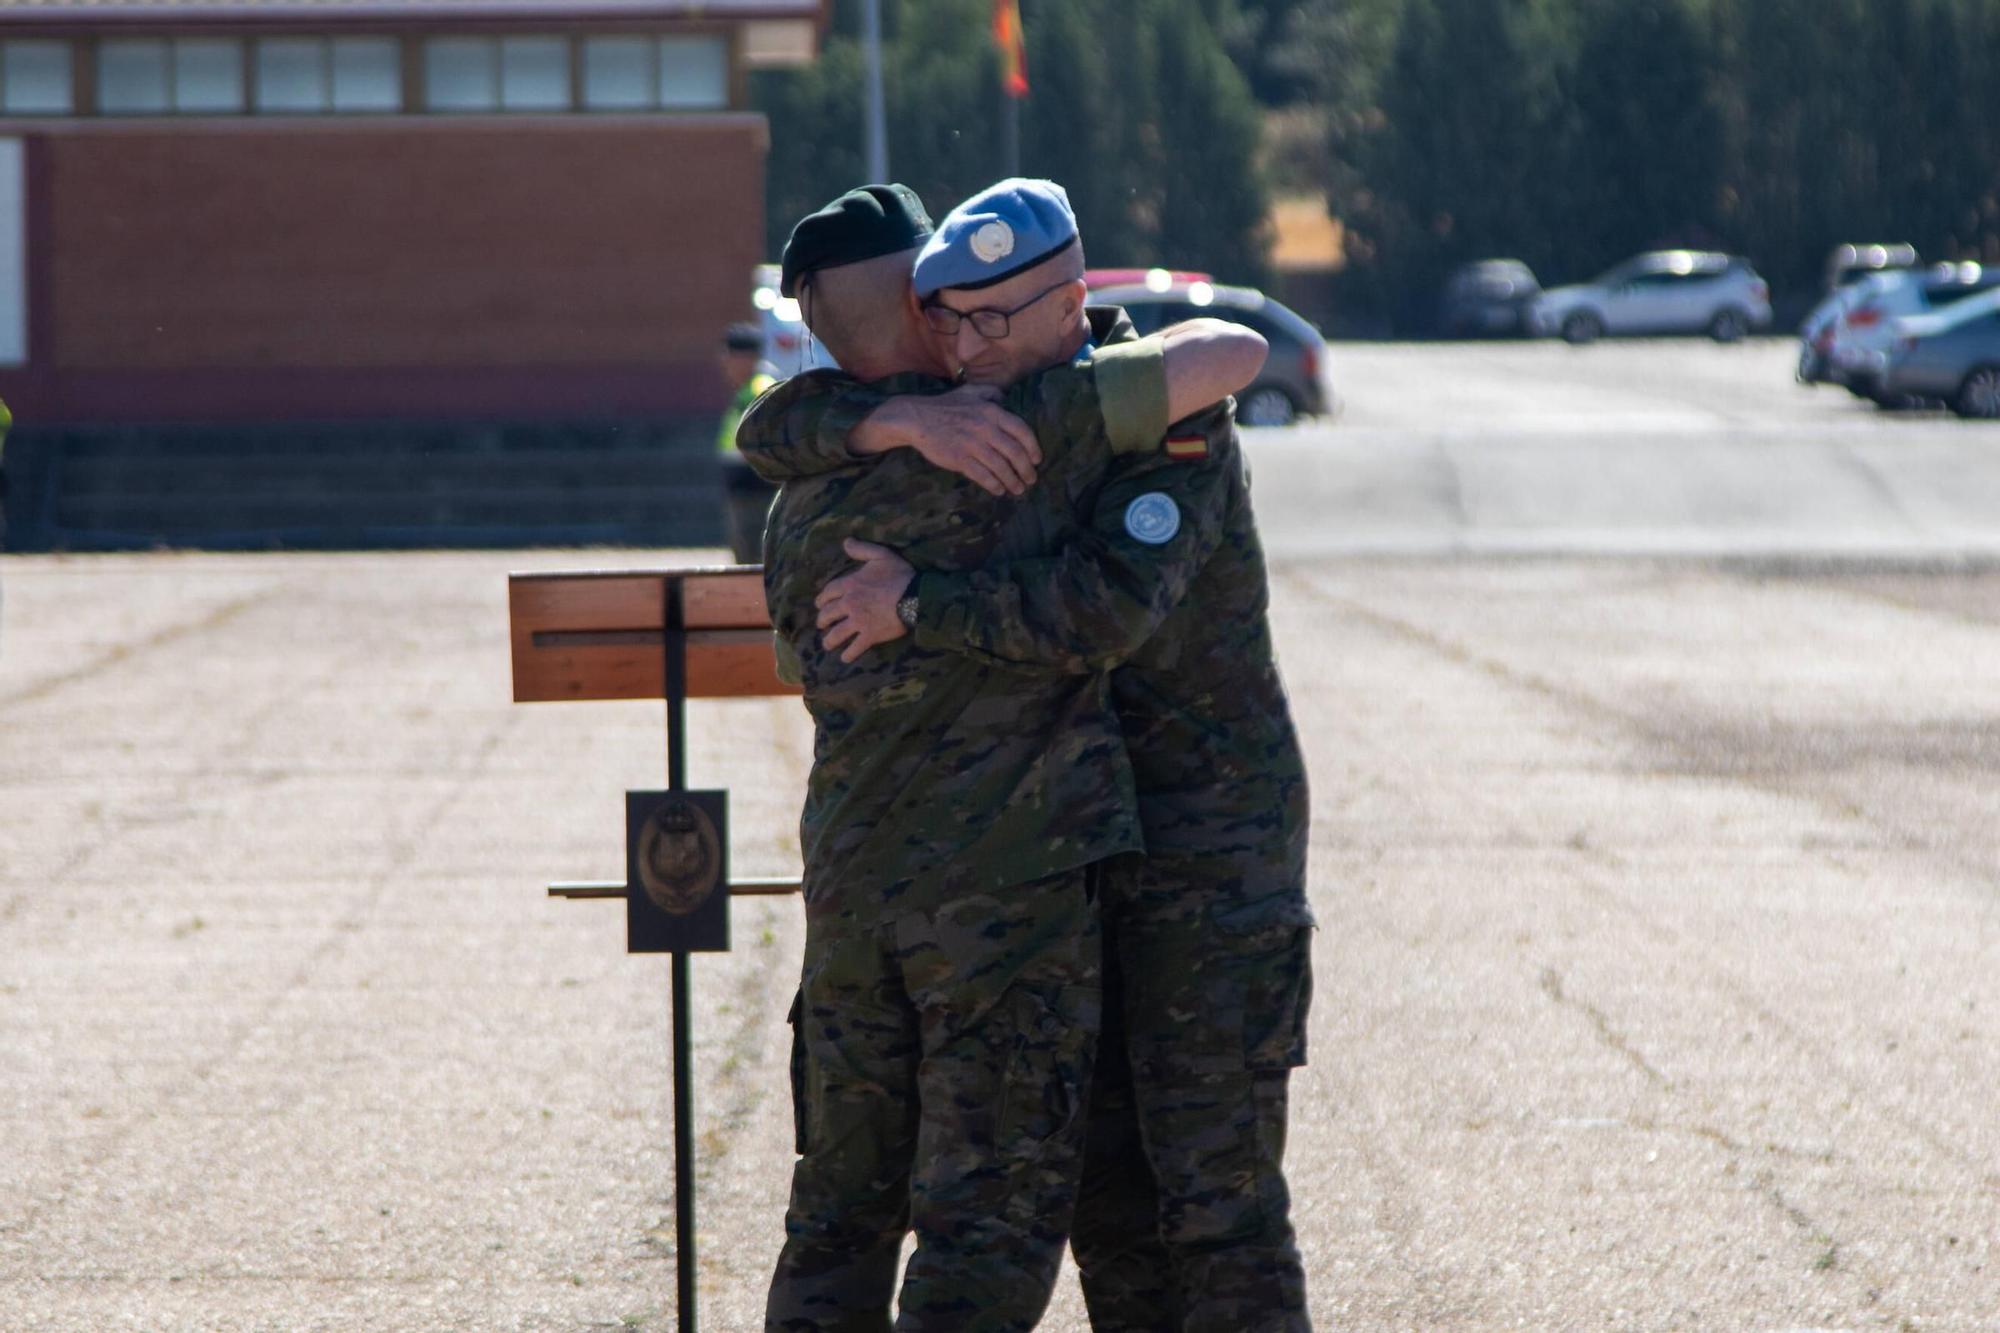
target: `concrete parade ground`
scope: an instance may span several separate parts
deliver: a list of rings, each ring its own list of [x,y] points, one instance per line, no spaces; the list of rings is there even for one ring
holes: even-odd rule
[[[1657,431],[1590,478],[1559,463],[1604,421],[1535,423],[1503,402],[1525,359],[1597,373],[1640,349],[1346,350],[1348,418],[1249,441],[1272,532],[1274,621],[1313,780],[1312,902],[1319,919],[1310,1065],[1294,1078],[1289,1172],[1320,1330],[2000,1330],[2000,521],[2000,429],[1884,414],[1773,382],[1780,409],[1826,416],[1827,479],[1800,461],[1820,425],[1764,421],[1717,386],[1778,345],[1684,352],[1719,377]],[[665,785],[661,705],[510,703],[505,573],[716,561],[716,551],[0,557],[0,1330],[671,1330],[675,1325],[667,961],[625,955],[621,906],[548,899],[548,881],[623,877],[623,791]],[[738,899],[730,953],[693,959],[701,1327],[756,1330],[792,1165],[786,1016],[803,935],[796,899]],[[796,699],[690,703],[691,783],[730,789],[733,872],[790,874],[811,731]],[[1428,498],[1485,423],[1523,462],[1570,478],[1560,505],[1505,504],[1503,451],[1475,460],[1486,485]],[[1478,418],[1423,424],[1369,389],[1419,382],[1426,355],[1449,372],[1436,410]],[[1796,502],[1765,513],[1727,500],[1780,457]],[[1043,1328],[1087,1328],[1069,1274]],[[1366,511],[1365,541],[1326,535]]]

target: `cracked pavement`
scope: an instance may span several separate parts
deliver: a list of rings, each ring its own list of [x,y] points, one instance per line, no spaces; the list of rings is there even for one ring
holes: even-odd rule
[[[1411,557],[1322,550],[1309,431],[1252,441],[1275,550],[1274,620],[1313,775],[1317,993],[1288,1158],[1318,1327],[1363,1330],[2000,1330],[2000,573],[1979,547],[1837,561],[1721,544],[1665,558],[1561,554],[1575,530],[1546,528],[1543,554],[1448,558],[1495,510],[1462,501],[1450,532],[1410,522]],[[27,1330],[553,1330],[674,1327],[666,962],[626,956],[615,905],[547,900],[548,881],[619,876],[623,790],[664,785],[660,705],[509,703],[505,571],[658,564],[673,552],[0,557],[0,1328]],[[754,1329],[779,1236],[791,1151],[784,1020],[802,935],[795,901],[736,902],[733,952],[693,960],[702,1326]],[[795,700],[691,704],[690,780],[732,789],[732,858],[739,874],[786,874],[810,736]],[[1948,447],[1969,514],[2000,468],[1959,454],[1974,437],[1928,419],[1880,427],[1925,465],[1890,482],[1907,499]],[[1068,1276],[1044,1328],[1086,1326]],[[1849,522],[1847,492],[1821,521]]]

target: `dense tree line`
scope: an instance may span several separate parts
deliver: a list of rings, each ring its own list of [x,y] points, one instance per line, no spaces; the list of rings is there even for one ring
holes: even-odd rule
[[[1246,282],[1266,277],[1264,221],[1273,191],[1324,194],[1349,237],[1340,322],[1420,328],[1451,265],[1483,256],[1521,257],[1549,283],[1583,279],[1641,248],[1708,245],[1748,255],[1792,304],[1812,293],[1829,249],[1845,240],[1910,240],[1930,259],[2000,255],[2000,0],[1022,0],[1033,89],[1019,120],[1021,169],[1063,181],[1077,207],[1093,264],[1197,266]],[[891,170],[938,211],[1002,173],[1002,101],[989,30],[991,0],[882,0]],[[860,0],[836,0],[822,58],[811,68],[757,76],[754,95],[773,120],[768,237],[774,256],[795,218],[863,177]]]
[[[1494,254],[1526,259],[1547,282],[1580,280],[1639,249],[1667,245],[1716,246],[1749,255],[1792,305],[1815,290],[1827,252],[1841,241],[1910,240],[1929,258],[2000,258],[2000,42],[2000,0],[1400,0],[1400,17],[1378,73],[1366,127],[1337,145],[1351,188],[1330,201],[1355,232],[1348,295],[1407,326],[1420,324],[1451,264]],[[1302,7],[1339,11],[1353,6],[1325,0]]]
[[[1202,267],[1234,280],[1257,282],[1264,276],[1268,203],[1259,154],[1263,113],[1222,40],[1220,25],[1237,14],[1232,0],[1022,0],[1031,93],[1019,109],[1019,164],[1023,173],[1060,180],[1071,195],[1092,265]],[[1004,173],[1003,102],[990,32],[991,0],[882,0],[884,81],[890,175],[917,190],[935,215]],[[860,0],[836,0],[820,60],[806,69],[757,75],[752,94],[773,125],[767,192],[767,247],[775,257],[796,218],[865,178]]]

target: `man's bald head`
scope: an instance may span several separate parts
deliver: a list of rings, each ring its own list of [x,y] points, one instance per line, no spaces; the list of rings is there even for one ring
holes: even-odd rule
[[[913,249],[807,273],[801,277],[803,315],[808,327],[843,368],[860,380],[871,380],[907,370],[949,375],[935,342],[925,327],[909,281],[917,250]]]

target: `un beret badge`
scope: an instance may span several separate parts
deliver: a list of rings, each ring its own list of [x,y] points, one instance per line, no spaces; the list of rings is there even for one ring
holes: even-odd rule
[[[1011,254],[1016,246],[1012,228],[1005,221],[993,220],[983,224],[975,230],[970,239],[969,246],[975,256],[984,263],[991,264]]]
[[[715,889],[721,873],[720,841],[715,823],[706,810],[688,800],[671,800],[654,810],[640,834],[637,860],[640,883],[648,898],[661,910],[677,916],[695,911]]]

